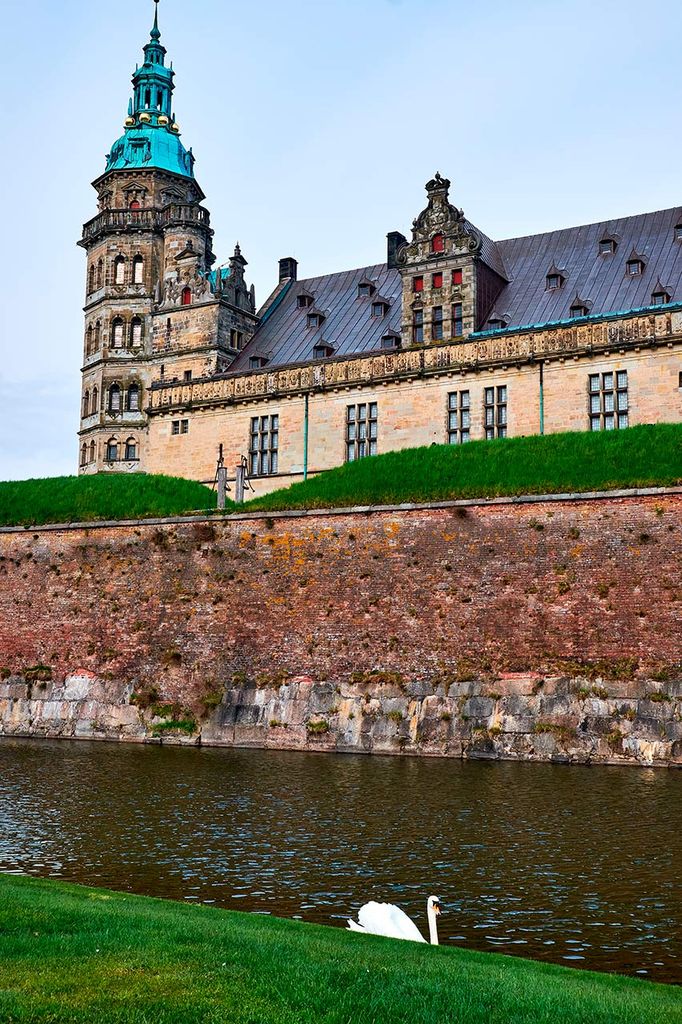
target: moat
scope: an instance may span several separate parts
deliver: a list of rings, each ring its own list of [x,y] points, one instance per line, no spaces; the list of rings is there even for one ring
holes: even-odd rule
[[[248,750],[196,749],[1,740],[0,745],[0,871],[24,873],[338,926],[370,898],[399,903],[425,931],[425,898],[433,892],[442,898],[441,942],[604,971],[614,971],[666,982],[682,982],[682,936],[680,927],[682,842],[682,774],[675,771],[322,755]]]

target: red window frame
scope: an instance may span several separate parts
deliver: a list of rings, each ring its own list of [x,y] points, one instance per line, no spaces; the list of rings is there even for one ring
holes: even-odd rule
[[[431,247],[431,251],[435,253],[441,253],[445,251],[445,242],[444,235],[439,233],[434,236],[432,240]]]
[[[463,271],[460,269],[456,269],[452,271],[452,285],[462,285],[463,281]]]
[[[181,300],[182,306],[187,306],[191,305],[192,301],[192,292],[189,287],[185,287],[182,292],[182,296]]]
[[[437,272],[432,275],[432,287],[435,289],[441,289],[443,286],[443,272]]]
[[[413,279],[413,292],[422,292],[424,289],[424,280],[423,276],[418,276]]]

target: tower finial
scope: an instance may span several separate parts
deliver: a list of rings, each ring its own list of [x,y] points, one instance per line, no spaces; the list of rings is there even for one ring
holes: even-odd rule
[[[151,34],[151,38],[157,41],[160,39],[161,34],[159,29],[158,18],[158,7],[160,0],[154,0],[155,6],[155,14],[154,25]]]

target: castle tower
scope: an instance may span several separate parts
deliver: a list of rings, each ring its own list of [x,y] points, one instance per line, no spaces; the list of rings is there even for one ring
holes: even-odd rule
[[[92,183],[98,195],[99,213],[85,225],[80,243],[87,253],[85,323],[79,464],[81,473],[108,471],[145,471],[147,393],[155,380],[207,376],[225,370],[256,327],[255,298],[245,285],[241,263],[237,280],[229,267],[212,273],[213,253],[209,211],[201,204],[205,197],[194,176],[194,155],[184,147],[173,111],[174,71],[166,65],[166,49],[161,43],[157,7],[150,39],[144,48],[144,63],[133,73],[133,93],[122,135],[111,148],[103,175]]]

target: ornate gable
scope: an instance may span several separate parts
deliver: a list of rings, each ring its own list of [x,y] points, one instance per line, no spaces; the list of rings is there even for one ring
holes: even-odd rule
[[[426,185],[428,205],[413,222],[411,243],[407,243],[398,250],[397,261],[400,266],[426,259],[457,255],[475,255],[481,252],[482,237],[465,218],[463,211],[449,202],[450,179],[442,178],[439,172]]]

